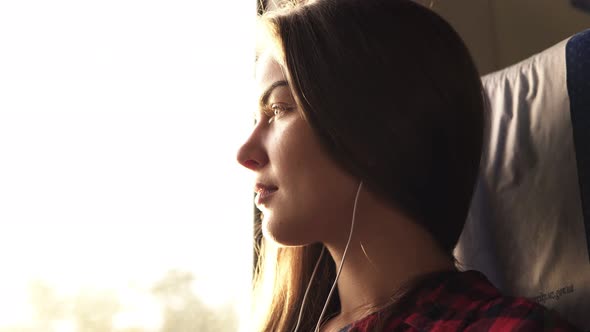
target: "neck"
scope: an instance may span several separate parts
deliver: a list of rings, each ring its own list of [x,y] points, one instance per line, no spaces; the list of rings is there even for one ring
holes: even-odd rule
[[[332,326],[336,322],[342,327],[365,316],[380,306],[391,301],[391,297],[406,283],[417,277],[428,273],[454,269],[451,258],[440,249],[430,234],[409,219],[387,207],[378,207],[368,208],[367,204],[363,204],[357,211],[354,232],[345,259],[342,271],[337,283],[341,306],[341,312],[332,321]],[[325,244],[338,268],[342,262],[348,234],[342,240]]]

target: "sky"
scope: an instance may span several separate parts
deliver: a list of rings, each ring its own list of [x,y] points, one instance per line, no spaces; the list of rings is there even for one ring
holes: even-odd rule
[[[72,294],[84,288],[116,291],[128,303],[135,303],[135,315],[149,323],[154,304],[142,299],[151,284],[171,269],[191,270],[197,278],[194,290],[212,307],[228,301],[246,301],[251,268],[253,176],[234,160],[240,144],[245,140],[252,125],[254,46],[255,1],[63,1],[0,1],[0,289],[0,327],[24,323],[32,319],[27,289],[30,281],[44,280],[62,294]]]

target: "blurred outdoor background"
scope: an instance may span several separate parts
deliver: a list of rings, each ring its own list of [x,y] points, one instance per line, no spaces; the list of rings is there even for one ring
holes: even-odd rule
[[[250,288],[252,261],[253,176],[235,161],[236,151],[252,129],[253,96],[255,1],[110,0],[96,1],[53,0],[0,1],[0,332],[135,332],[236,331],[244,322]]]

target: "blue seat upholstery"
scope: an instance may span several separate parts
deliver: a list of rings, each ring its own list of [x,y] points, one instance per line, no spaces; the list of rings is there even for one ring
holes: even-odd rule
[[[590,30],[588,30],[572,37],[567,44],[566,49],[567,79],[568,90],[570,99],[570,108],[574,140],[574,145],[576,153],[578,174],[582,204],[582,210],[584,218],[588,252],[590,253]]]
[[[455,253],[463,269],[476,269],[482,271],[498,287],[509,295],[524,296],[556,310],[584,331],[590,331],[590,30],[575,35],[548,49],[506,69],[484,76],[482,80],[489,102],[489,110],[480,175],[467,222]]]

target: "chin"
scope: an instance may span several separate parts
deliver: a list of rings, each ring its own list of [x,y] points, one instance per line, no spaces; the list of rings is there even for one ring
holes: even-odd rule
[[[264,238],[274,243],[280,247],[285,247],[302,246],[314,242],[309,239],[305,239],[305,235],[309,236],[309,227],[292,227],[288,227],[290,223],[280,222],[273,220],[272,216],[265,216],[262,222],[262,233]]]

